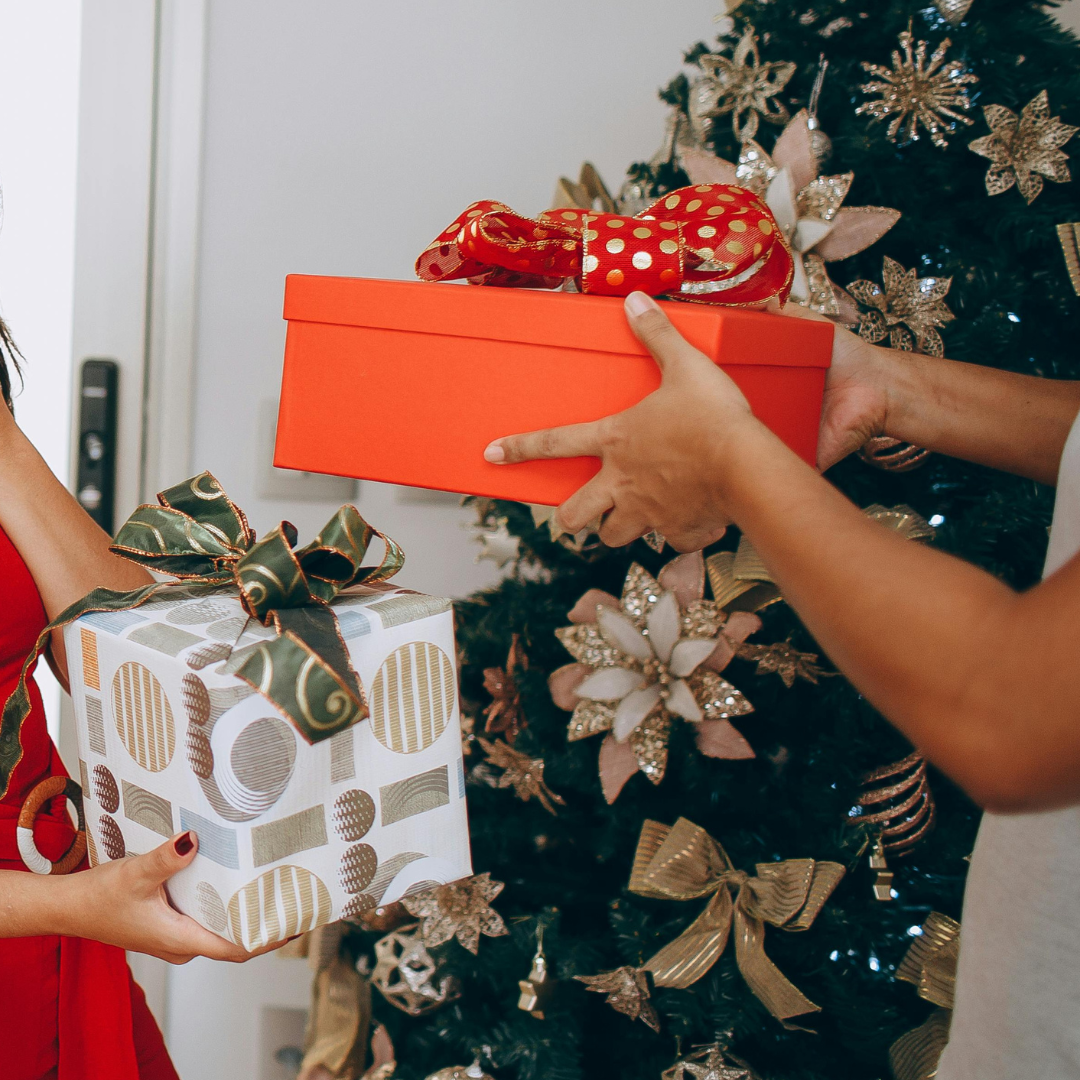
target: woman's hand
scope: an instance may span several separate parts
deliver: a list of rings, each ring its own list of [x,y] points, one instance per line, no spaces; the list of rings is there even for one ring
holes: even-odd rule
[[[656,360],[663,374],[660,388],[632,408],[599,421],[504,438],[492,443],[484,453],[489,462],[509,464],[533,459],[590,456],[601,457],[602,470],[558,509],[558,521],[569,532],[575,532],[606,513],[600,537],[609,546],[623,546],[652,529],[660,530],[676,550],[697,550],[721,537],[729,520],[720,497],[717,479],[724,472],[724,447],[747,427],[759,426],[738,386],[714,363],[684,340],[651,297],[636,292],[626,299],[626,312],[631,329]]]
[[[197,837],[187,831],[144,855],[111,861],[55,881],[55,932],[97,940],[131,951],[149,954],[175,964],[183,964],[197,956],[240,963],[282,945],[283,941],[251,953],[217,936],[170,906],[164,884],[196,857]]]

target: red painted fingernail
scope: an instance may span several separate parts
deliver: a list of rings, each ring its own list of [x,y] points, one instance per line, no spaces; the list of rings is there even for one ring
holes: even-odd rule
[[[194,842],[192,839],[192,833],[189,831],[181,835],[174,843],[174,847],[178,855],[184,856],[190,852],[194,846]]]

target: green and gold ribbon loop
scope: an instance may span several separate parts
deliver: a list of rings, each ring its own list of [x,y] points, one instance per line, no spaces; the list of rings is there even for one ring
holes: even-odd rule
[[[937,1075],[939,1061],[949,1038],[960,946],[960,922],[937,912],[931,912],[898,968],[896,978],[915,984],[920,997],[937,1006],[924,1022],[895,1041],[889,1049],[890,1063],[896,1080],[930,1080]]]
[[[650,820],[643,827],[630,879],[630,891],[646,897],[686,900],[710,897],[704,910],[681,935],[657,952],[643,967],[652,972],[656,985],[685,989],[706,974],[723,952],[733,933],[737,967],[752,991],[779,1021],[819,1010],[776,967],[764,952],[765,924],[791,931],[808,929],[844,874],[844,867],[837,863],[800,859],[756,865],[756,877],[734,868],[723,848],[706,831],[682,817],[671,828]]]
[[[404,553],[395,542],[368,524],[353,506],[342,506],[313,542],[296,550],[297,530],[286,521],[258,542],[245,517],[210,473],[206,472],[158,494],[158,504],[139,506],[117,533],[112,552],[179,581],[154,582],[128,593],[98,588],[65,610],[46,627],[24,664],[19,683],[4,706],[0,727],[0,796],[6,793],[12,774],[22,756],[20,730],[31,708],[25,677],[52,633],[89,612],[130,610],[167,591],[191,596],[235,588],[247,614],[277,631],[276,638],[235,652],[225,668],[247,682],[288,718],[308,742],[320,741],[366,718],[369,710],[330,605],[340,591],[357,584],[374,584],[391,578],[404,564]],[[374,537],[384,540],[385,554],[377,567],[361,565]]]

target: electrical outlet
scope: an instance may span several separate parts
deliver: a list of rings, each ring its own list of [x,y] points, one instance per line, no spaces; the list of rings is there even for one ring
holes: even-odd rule
[[[278,403],[273,399],[265,399],[260,404],[258,419],[258,494],[261,499],[292,502],[303,501],[338,503],[354,503],[358,496],[358,481],[352,478],[296,470],[276,468],[273,463],[277,421]]]
[[[303,1056],[303,1050],[307,1017],[307,1011],[301,1009],[266,1006],[262,1008],[260,1020],[260,1044],[258,1080],[294,1080],[298,1075]]]

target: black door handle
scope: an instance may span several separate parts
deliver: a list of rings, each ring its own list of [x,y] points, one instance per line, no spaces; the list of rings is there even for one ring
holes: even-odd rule
[[[118,366],[113,360],[90,359],[83,362],[81,369],[78,454],[75,493],[79,502],[94,520],[109,534],[113,534],[117,424]]]

